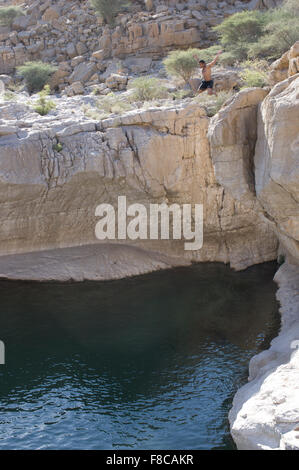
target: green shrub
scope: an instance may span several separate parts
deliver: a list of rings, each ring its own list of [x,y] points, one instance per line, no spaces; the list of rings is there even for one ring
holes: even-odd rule
[[[18,75],[24,77],[30,93],[41,91],[48,82],[52,74],[56,71],[56,67],[50,64],[38,61],[36,62],[27,62],[23,65],[17,68]]]
[[[295,43],[299,38],[299,4],[298,0],[285,0],[279,8],[275,8],[265,12],[257,11],[243,11],[230,16],[213,29],[219,34],[219,38],[225,52],[220,58],[221,63],[225,65],[232,65],[237,62],[241,62],[249,58],[264,58],[270,60],[277,59]]]
[[[235,61],[240,61],[245,60],[248,56],[248,51],[250,47],[250,44],[257,42],[263,33],[266,22],[266,17],[261,11],[243,11],[230,16],[224,20],[221,24],[215,27],[214,30],[219,34],[221,43],[225,51],[231,55],[229,57]]]
[[[17,95],[11,91],[9,90],[4,93],[4,100],[7,101],[17,101]]]
[[[195,71],[198,67],[198,63],[192,55],[199,50],[189,49],[185,51],[180,50],[172,51],[168,56],[163,62],[166,69],[169,74],[183,79],[187,84]]]
[[[117,14],[121,12],[124,8],[128,7],[130,2],[126,0],[91,0],[91,4],[97,13],[101,15],[105,22],[109,24],[113,24]]]
[[[266,61],[260,60],[250,61],[248,60],[242,64],[244,70],[240,74],[240,76],[244,82],[245,87],[262,87],[268,84],[268,75],[269,69],[268,65]]]
[[[266,75],[262,72],[260,72],[256,70],[248,69],[248,68],[243,70],[240,75],[246,87],[262,87],[266,85],[267,83],[267,75]]]
[[[43,116],[48,114],[50,111],[56,107],[55,103],[51,100],[47,99],[47,97],[50,93],[50,89],[49,85],[45,85],[44,89],[43,90],[39,92],[39,98],[36,105],[35,104],[34,110],[38,113]]]
[[[223,22],[213,29],[221,35],[221,45],[231,47],[241,42],[245,44],[254,42],[263,34],[263,30],[266,20],[265,15],[259,11],[243,11],[227,17]]]
[[[210,117],[214,116],[222,107],[227,101],[233,97],[233,92],[229,91],[222,91],[215,95],[201,94],[195,99],[197,100],[199,105],[206,107],[207,115]]]
[[[137,101],[150,101],[156,99],[162,98],[166,98],[168,94],[166,88],[162,85],[160,80],[156,78],[152,77],[144,76],[145,77],[140,77],[134,80],[130,86],[134,90],[133,99]]]
[[[198,56],[199,60],[203,60],[208,63],[214,59],[219,50],[219,45],[215,45],[205,49],[189,49],[189,50],[192,54],[196,54]],[[219,57],[219,62],[221,58],[222,57]]]
[[[9,6],[5,7],[0,7],[0,26],[11,26],[12,23],[14,19],[18,16],[24,16],[25,12],[18,6]]]
[[[54,144],[52,148],[53,148],[53,150],[59,153],[63,150],[63,145],[59,142],[55,144]]]
[[[121,98],[117,95],[112,92],[103,97],[98,99],[96,106],[99,112],[98,117],[103,118],[110,114],[120,114],[130,110],[132,107],[130,103]],[[94,111],[91,109],[86,111],[91,113]]]

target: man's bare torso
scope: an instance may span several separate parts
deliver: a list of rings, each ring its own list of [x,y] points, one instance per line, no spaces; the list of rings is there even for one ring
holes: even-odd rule
[[[206,81],[210,81],[212,78],[211,66],[210,65],[206,65],[202,70],[202,75],[204,80]]]

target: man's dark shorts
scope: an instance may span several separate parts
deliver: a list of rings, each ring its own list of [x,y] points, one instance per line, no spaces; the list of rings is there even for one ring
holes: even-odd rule
[[[209,89],[207,88],[213,89],[214,80],[213,82],[213,80],[207,81],[203,80],[199,88],[199,90],[204,90]]]

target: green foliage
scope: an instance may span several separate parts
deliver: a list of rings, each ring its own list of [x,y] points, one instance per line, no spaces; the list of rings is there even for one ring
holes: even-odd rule
[[[100,95],[101,93],[101,91],[99,87],[95,87],[94,89],[93,87],[92,94],[95,95]]]
[[[113,24],[117,14],[121,12],[124,8],[128,7],[130,1],[124,0],[91,0],[91,4],[95,10],[97,14],[101,15],[105,22],[109,24]]]
[[[262,36],[266,18],[262,12],[258,11],[243,11],[232,15],[227,18],[220,24],[213,29],[218,32],[221,38],[221,44],[231,50],[235,47],[241,50],[240,45],[247,49],[248,44],[255,42]]]
[[[123,113],[132,109],[132,107],[128,100],[121,97],[112,92],[98,99],[95,108],[89,105],[85,105],[81,108],[86,116],[92,119],[98,120],[103,119],[107,117],[111,114],[119,114]]]
[[[54,144],[52,148],[53,148],[53,150],[59,153],[63,150],[63,145],[59,142],[55,144]]]
[[[198,63],[193,55],[199,51],[194,49],[189,49],[185,51],[181,50],[172,51],[168,56],[163,62],[166,69],[169,74],[183,79],[187,84],[195,71],[198,67]]]
[[[233,93],[230,91],[222,91],[215,95],[201,94],[195,99],[197,100],[199,105],[205,107],[207,112],[207,115],[210,117],[214,116],[222,107],[227,101],[233,97]]]
[[[215,45],[205,49],[189,49],[189,51],[197,56],[199,60],[203,60],[208,63],[209,62],[211,62],[215,57],[219,50],[219,45]]]
[[[267,85],[268,79],[268,66],[267,62],[262,60],[250,61],[248,60],[242,64],[244,68],[240,75],[240,76],[244,82],[245,87],[262,87]]]
[[[240,75],[246,86],[247,87],[262,87],[266,85],[267,81],[267,75],[266,75],[262,72],[261,72],[247,68],[243,70]]]
[[[228,17],[219,25],[214,28],[218,33],[220,41],[225,51],[220,60],[223,65],[232,65],[237,62],[241,62],[249,58],[264,58],[270,60],[278,58],[294,44],[299,38],[299,4],[298,0],[285,0],[283,4],[279,7],[265,12],[257,11],[245,11],[237,13]]]
[[[267,19],[263,36],[254,44],[249,49],[249,56],[254,57],[263,57],[271,59],[276,59],[291,47],[299,38],[299,3],[295,0],[288,0],[284,2],[280,8],[274,9],[269,12],[265,15]]]
[[[52,74],[56,71],[56,67],[50,64],[41,62],[40,60],[36,62],[27,62],[23,65],[18,67],[17,68],[18,75],[24,77],[30,93],[41,91],[48,82]]]
[[[156,99],[162,98],[166,98],[168,94],[166,88],[162,85],[160,80],[154,77],[144,76],[145,77],[140,77],[134,80],[130,86],[134,91],[133,100],[138,101],[150,101]]]
[[[11,26],[12,23],[14,19],[18,16],[24,16],[25,12],[18,6],[9,6],[5,7],[0,7],[0,26]]]
[[[10,90],[9,90],[4,93],[4,100],[7,101],[17,101],[17,95]]]
[[[43,90],[39,92],[39,98],[36,105],[35,104],[34,110],[38,113],[43,116],[48,114],[50,111],[56,107],[55,103],[51,100],[47,99],[47,97],[50,93],[50,89],[49,85],[45,85],[44,89]]]
[[[215,57],[220,47],[219,45],[215,45],[205,49],[194,49],[194,51],[200,60],[203,60],[208,63],[212,61]],[[230,66],[234,64],[236,62],[237,58],[235,53],[229,52],[223,52],[219,57],[217,63],[224,65]]]

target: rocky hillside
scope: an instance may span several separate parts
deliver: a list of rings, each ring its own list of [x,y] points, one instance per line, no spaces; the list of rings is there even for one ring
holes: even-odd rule
[[[208,0],[192,1],[183,0],[179,2],[170,0],[160,1],[133,2],[132,11],[117,16],[115,28],[104,24],[102,19],[96,16],[88,1],[78,0],[61,1],[47,0],[13,2],[22,5],[27,14],[16,18],[10,27],[0,27],[0,74],[9,74],[14,72],[16,66],[32,60],[41,60],[57,64],[59,68],[53,83],[61,92],[68,84],[78,81],[84,84],[99,82],[114,58],[114,72],[121,66],[138,73],[152,71],[154,67],[159,67],[159,61],[168,51],[179,48],[198,47],[202,48],[210,46],[215,40],[215,34],[211,28],[233,13],[249,8],[266,8],[275,6],[281,0],[225,0],[221,2]]]

